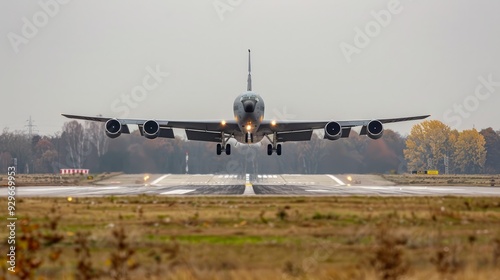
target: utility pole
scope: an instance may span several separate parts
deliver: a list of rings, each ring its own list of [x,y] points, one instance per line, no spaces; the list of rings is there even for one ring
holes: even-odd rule
[[[30,115],[28,121],[27,119],[28,124],[24,126],[28,127],[28,132],[29,140],[31,141],[33,136],[33,132],[34,133],[36,129],[33,129],[37,126],[35,124],[34,126],[34,121],[33,121],[31,116]]]
[[[28,121],[27,119],[28,124],[24,126],[28,127],[28,133],[30,146],[32,143],[33,137],[33,133],[34,133],[36,129],[33,129],[37,126],[35,125],[34,124],[34,120],[33,122],[32,118],[30,114]],[[26,166],[27,170],[25,171],[28,173],[30,173],[29,165],[27,161]],[[34,173],[34,166],[33,162],[31,162],[33,169],[32,173],[33,171]]]

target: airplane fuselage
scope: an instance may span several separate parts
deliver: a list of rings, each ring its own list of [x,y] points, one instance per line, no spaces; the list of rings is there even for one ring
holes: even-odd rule
[[[139,125],[140,134],[149,139],[154,139],[158,137],[167,138],[175,138],[173,129],[177,128],[184,129],[189,140],[212,142],[217,142],[216,149],[217,156],[223,153],[231,155],[231,144],[227,142],[233,138],[238,142],[249,144],[258,143],[265,137],[269,142],[267,146],[267,154],[271,155],[275,152],[278,156],[282,154],[282,143],[290,141],[309,141],[314,129],[324,129],[324,138],[332,141],[348,137],[352,127],[362,126],[359,135],[366,135],[372,139],[380,139],[383,134],[383,124],[404,121],[423,119],[430,115],[410,117],[374,120],[335,121],[331,120],[321,121],[288,121],[264,120],[265,105],[263,98],[252,90],[250,50],[248,50],[248,70],[247,89],[234,100],[233,109],[235,121],[181,121],[145,119],[125,119],[72,115],[62,114],[68,118],[104,122],[105,132],[108,137],[113,138],[119,137],[123,133],[130,135],[129,124]]]
[[[263,99],[259,95],[252,91],[247,91],[236,98],[233,105],[234,117],[240,129],[241,133],[240,135],[235,135],[235,139],[239,142],[244,143],[257,143],[262,139],[262,135],[258,135],[257,131],[264,117],[265,106]]]

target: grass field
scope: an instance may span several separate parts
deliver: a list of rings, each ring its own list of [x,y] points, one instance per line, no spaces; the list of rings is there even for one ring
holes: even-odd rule
[[[84,175],[86,174],[16,174],[16,186],[58,186],[62,185],[66,186],[91,185],[102,180],[106,179],[122,174],[122,173],[114,172],[116,173],[107,173]],[[8,186],[8,176],[0,176],[0,186]]]
[[[428,175],[406,174],[398,174],[400,175],[392,174],[386,174],[381,176],[387,180],[395,183],[399,185],[420,185],[443,186],[500,186],[500,175],[487,175],[483,174],[473,175]]]
[[[500,279],[500,198],[494,198],[410,197],[406,198],[352,197],[176,197],[137,196],[136,197],[74,198],[70,201],[60,198],[22,198],[17,201],[16,274],[7,272],[6,253],[1,254],[2,273],[0,279],[116,279],[427,279]],[[9,233],[5,226],[0,233],[2,240],[6,240]],[[2,252],[8,252],[7,242],[2,241]],[[1,198],[1,203],[7,207],[6,198]]]

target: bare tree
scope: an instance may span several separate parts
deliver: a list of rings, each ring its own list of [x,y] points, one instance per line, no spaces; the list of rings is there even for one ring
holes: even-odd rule
[[[94,122],[87,121],[85,124],[85,132],[91,144],[96,147],[97,155],[99,158],[107,152],[109,143],[109,137],[106,136],[105,131],[104,123],[98,122]]]
[[[27,134],[18,131],[14,132],[9,132],[8,129],[4,129],[3,133],[0,136],[0,153],[4,152],[8,152],[12,158],[17,158],[18,162],[18,172],[23,173],[28,172],[27,166],[30,161],[32,157],[32,152],[30,140]]]
[[[86,158],[90,155],[91,151],[91,147],[89,139],[85,133],[85,131],[82,125],[76,121],[66,122],[63,126],[63,130],[62,137],[66,147],[67,156],[66,157],[66,165],[70,167],[77,168],[82,168]]]

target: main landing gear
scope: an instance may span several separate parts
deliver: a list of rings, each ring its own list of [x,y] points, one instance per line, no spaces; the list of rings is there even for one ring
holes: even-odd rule
[[[222,148],[222,144],[217,144],[217,149],[216,147],[217,155],[221,155],[222,151],[225,151],[226,155],[230,155],[231,153],[231,146],[230,144],[226,144],[225,147],[225,149]]]
[[[217,144],[216,150],[217,154],[217,155],[221,155],[223,151],[227,154],[225,155],[230,155],[231,153],[231,145],[226,142],[231,138],[231,135],[227,136],[223,133],[221,133],[221,135],[222,143]]]
[[[277,134],[278,133],[274,132],[272,141],[266,134],[266,136],[268,139],[272,144],[268,144],[267,149],[267,154],[271,156],[274,151],[279,157],[282,153],[282,146],[281,144],[277,144]]]

